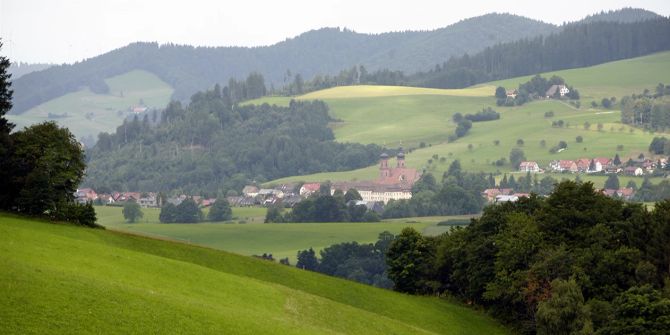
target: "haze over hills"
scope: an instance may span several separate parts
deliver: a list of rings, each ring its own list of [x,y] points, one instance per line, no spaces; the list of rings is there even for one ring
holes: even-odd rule
[[[428,31],[391,32],[380,34],[360,34],[347,29],[325,28],[310,31],[270,46],[250,48],[242,47],[195,47],[180,45],[159,45],[155,43],[136,43],[75,64],[57,66],[21,77],[14,81],[13,86],[15,92],[13,114],[21,114],[34,106],[88,86],[93,93],[107,93],[108,89],[104,79],[138,69],[145,70],[156,75],[175,89],[173,98],[184,101],[196,91],[207,89],[217,83],[224,83],[230,78],[241,78],[252,72],[258,72],[264,75],[267,82],[279,87],[299,73],[306,79],[318,74],[334,74],[343,69],[356,65],[364,65],[368,70],[387,69],[409,72],[424,71],[455,56],[476,52],[497,44],[557,32],[561,27],[523,17],[509,14],[489,14],[464,20],[444,28]],[[613,21],[628,21],[642,20],[661,16],[644,10],[629,8],[591,16],[586,20]]]

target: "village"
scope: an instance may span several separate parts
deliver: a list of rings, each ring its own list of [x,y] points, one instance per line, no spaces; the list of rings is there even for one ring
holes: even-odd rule
[[[304,199],[316,194],[321,194],[325,186],[333,196],[337,191],[345,192],[350,189],[357,190],[362,199],[357,201],[355,205],[365,205],[368,209],[381,213],[390,200],[406,200],[412,198],[412,187],[421,178],[421,172],[416,169],[406,167],[404,150],[400,148],[396,157],[395,167],[389,164],[389,155],[385,153],[380,154],[378,178],[370,181],[321,183],[287,183],[267,188],[251,185],[245,186],[240,193],[230,192],[226,199],[232,207],[273,206],[291,208]],[[518,172],[537,174],[546,172],[572,174],[588,174],[638,176],[652,175],[668,167],[668,158],[653,160],[640,155],[636,158],[630,158],[624,163],[617,154],[614,158],[601,157],[572,160],[553,160],[543,170],[536,161],[524,161],[519,164]],[[97,205],[120,206],[129,201],[134,201],[144,208],[159,208],[168,203],[177,205],[189,198],[203,208],[210,207],[217,199],[194,195],[183,195],[169,197],[161,193],[151,192],[126,192],[98,193],[90,188],[81,188],[74,195],[77,202],[82,203],[92,202]],[[520,193],[511,188],[488,188],[481,193],[488,203],[513,202],[522,197],[528,197],[529,193]],[[636,191],[630,187],[622,187],[618,189],[601,189],[604,194],[626,200],[632,199]]]

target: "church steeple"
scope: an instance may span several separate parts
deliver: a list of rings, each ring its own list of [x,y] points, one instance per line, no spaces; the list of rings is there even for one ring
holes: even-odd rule
[[[397,167],[400,168],[404,168],[405,166],[405,155],[402,147],[400,147],[397,156]]]
[[[388,166],[388,162],[389,156],[385,153],[387,152],[383,152],[380,156],[380,177],[383,178],[390,176],[390,171]]]

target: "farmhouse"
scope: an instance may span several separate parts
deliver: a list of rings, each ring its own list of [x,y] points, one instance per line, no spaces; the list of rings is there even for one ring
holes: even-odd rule
[[[315,192],[319,191],[320,187],[320,183],[307,183],[300,187],[299,194],[301,196],[306,197],[310,195]]]
[[[257,194],[258,196],[259,189],[258,187],[251,185],[246,185],[242,190],[242,194],[246,197],[255,197]]]
[[[556,161],[552,161],[550,164],[550,168],[555,171],[560,172],[569,172],[573,173],[578,171],[578,169],[577,165],[574,161],[570,160],[558,160]]]
[[[515,89],[511,89],[513,90],[507,90],[506,93],[507,98],[514,99],[515,99],[518,94],[518,91]]]
[[[519,167],[519,171],[526,172],[530,172],[535,173],[540,172],[540,169],[538,163],[534,161],[524,161],[520,163]]]
[[[639,176],[644,174],[644,172],[642,168],[640,167],[631,166],[624,169],[624,173],[625,175],[634,176]]]
[[[420,178],[420,173],[415,169],[405,167],[405,155],[401,147],[396,159],[396,167],[389,167],[389,155],[383,152],[380,156],[380,175],[378,179],[373,181],[355,182],[344,182],[334,183],[331,188],[331,195],[338,189],[344,192],[351,188],[356,189],[364,200],[362,201],[373,202],[377,202],[381,201],[385,204],[390,200],[412,199],[412,187],[416,181]]]
[[[482,196],[487,199],[488,202],[494,202],[496,199],[498,195],[510,195],[514,193],[514,190],[510,188],[489,188],[491,189],[486,189],[482,192]]]
[[[610,158],[602,157],[598,157],[593,159],[593,163],[594,167],[595,167],[594,172],[600,172],[604,170],[610,165],[612,164],[612,160]]]
[[[568,88],[564,85],[552,85],[546,92],[546,98],[550,98],[554,97],[558,94],[561,97],[563,97],[570,92]]]

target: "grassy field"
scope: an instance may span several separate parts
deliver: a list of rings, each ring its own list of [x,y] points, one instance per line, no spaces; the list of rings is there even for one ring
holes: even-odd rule
[[[52,334],[93,333],[143,334],[152,333],[307,334],[504,334],[509,332],[483,314],[439,298],[409,296],[260,260],[210,249],[113,232],[46,223],[0,214],[0,334]]]
[[[21,127],[49,120],[49,113],[63,115],[67,113],[67,117],[53,119],[62,125],[66,126],[79,138],[86,136],[97,138],[97,134],[101,132],[112,132],[121,124],[128,113],[129,108],[139,105],[141,100],[148,108],[164,108],[169,101],[173,91],[171,87],[156,76],[146,71],[140,70],[135,70],[125,74],[109,78],[105,80],[110,88],[109,94],[94,94],[87,88],[54,99],[31,109],[20,115],[7,115],[8,119]]]
[[[437,222],[445,220],[445,217],[433,217],[383,221],[378,223],[310,223],[262,224],[264,216],[257,216],[265,208],[234,208],[234,216],[241,217],[246,211],[246,224],[233,223],[161,224],[158,220],[159,209],[143,209],[144,217],[140,223],[129,224],[124,222],[121,208],[97,206],[96,211],[99,224],[111,229],[196,244],[245,255],[259,255],[270,252],[276,258],[288,257],[294,264],[297,252],[311,247],[318,251],[333,244],[354,241],[361,243],[371,243],[377,240],[379,233],[389,231],[395,234],[400,232],[405,227],[410,226],[429,235],[436,235],[449,230],[444,226],[436,226]]]
[[[538,161],[544,169],[551,160],[602,157],[612,157],[618,153],[623,159],[643,153],[648,156],[647,148],[653,137],[670,134],[654,134],[620,124],[620,111],[590,108],[590,100],[613,96],[619,98],[623,95],[641,91],[645,88],[653,90],[657,83],[670,79],[670,52],[610,63],[597,66],[556,72],[582,93],[582,107],[578,109],[566,103],[555,101],[538,101],[515,107],[496,107],[493,95],[494,87],[501,85],[512,88],[530,77],[517,78],[461,90],[442,90],[459,92],[459,94],[432,94],[430,89],[412,88],[400,88],[393,90],[383,86],[377,92],[369,86],[340,87],[312,93],[297,98],[321,97],[331,106],[332,116],[342,121],[332,124],[337,141],[371,143],[395,147],[402,141],[405,147],[417,147],[420,142],[428,143],[426,148],[418,149],[407,155],[407,165],[441,175],[455,159],[459,159],[464,169],[472,171],[497,172],[511,172],[509,162],[503,166],[493,166],[494,162],[502,157],[508,160],[510,150],[515,147],[518,139],[524,140],[522,148],[528,160]],[[456,125],[450,120],[457,111],[464,114],[477,112],[488,105],[501,113],[501,120],[474,123],[470,133],[454,142],[447,143],[446,139],[452,134]],[[270,182],[367,180],[377,176],[377,166],[371,166],[360,170],[289,177]],[[560,141],[568,142],[568,150],[553,155],[548,150]],[[563,120],[566,126],[561,128],[552,127],[552,121]],[[266,102],[282,103],[279,97],[274,97]],[[545,117],[545,112],[554,111],[554,117]],[[583,143],[576,143],[577,136],[583,136]],[[604,178],[593,178],[597,185]],[[592,126],[588,129],[583,125],[587,122]],[[643,179],[637,177],[638,186]],[[622,151],[616,148],[623,144]],[[489,97],[484,94],[489,89]],[[408,93],[401,96],[398,92]]]

